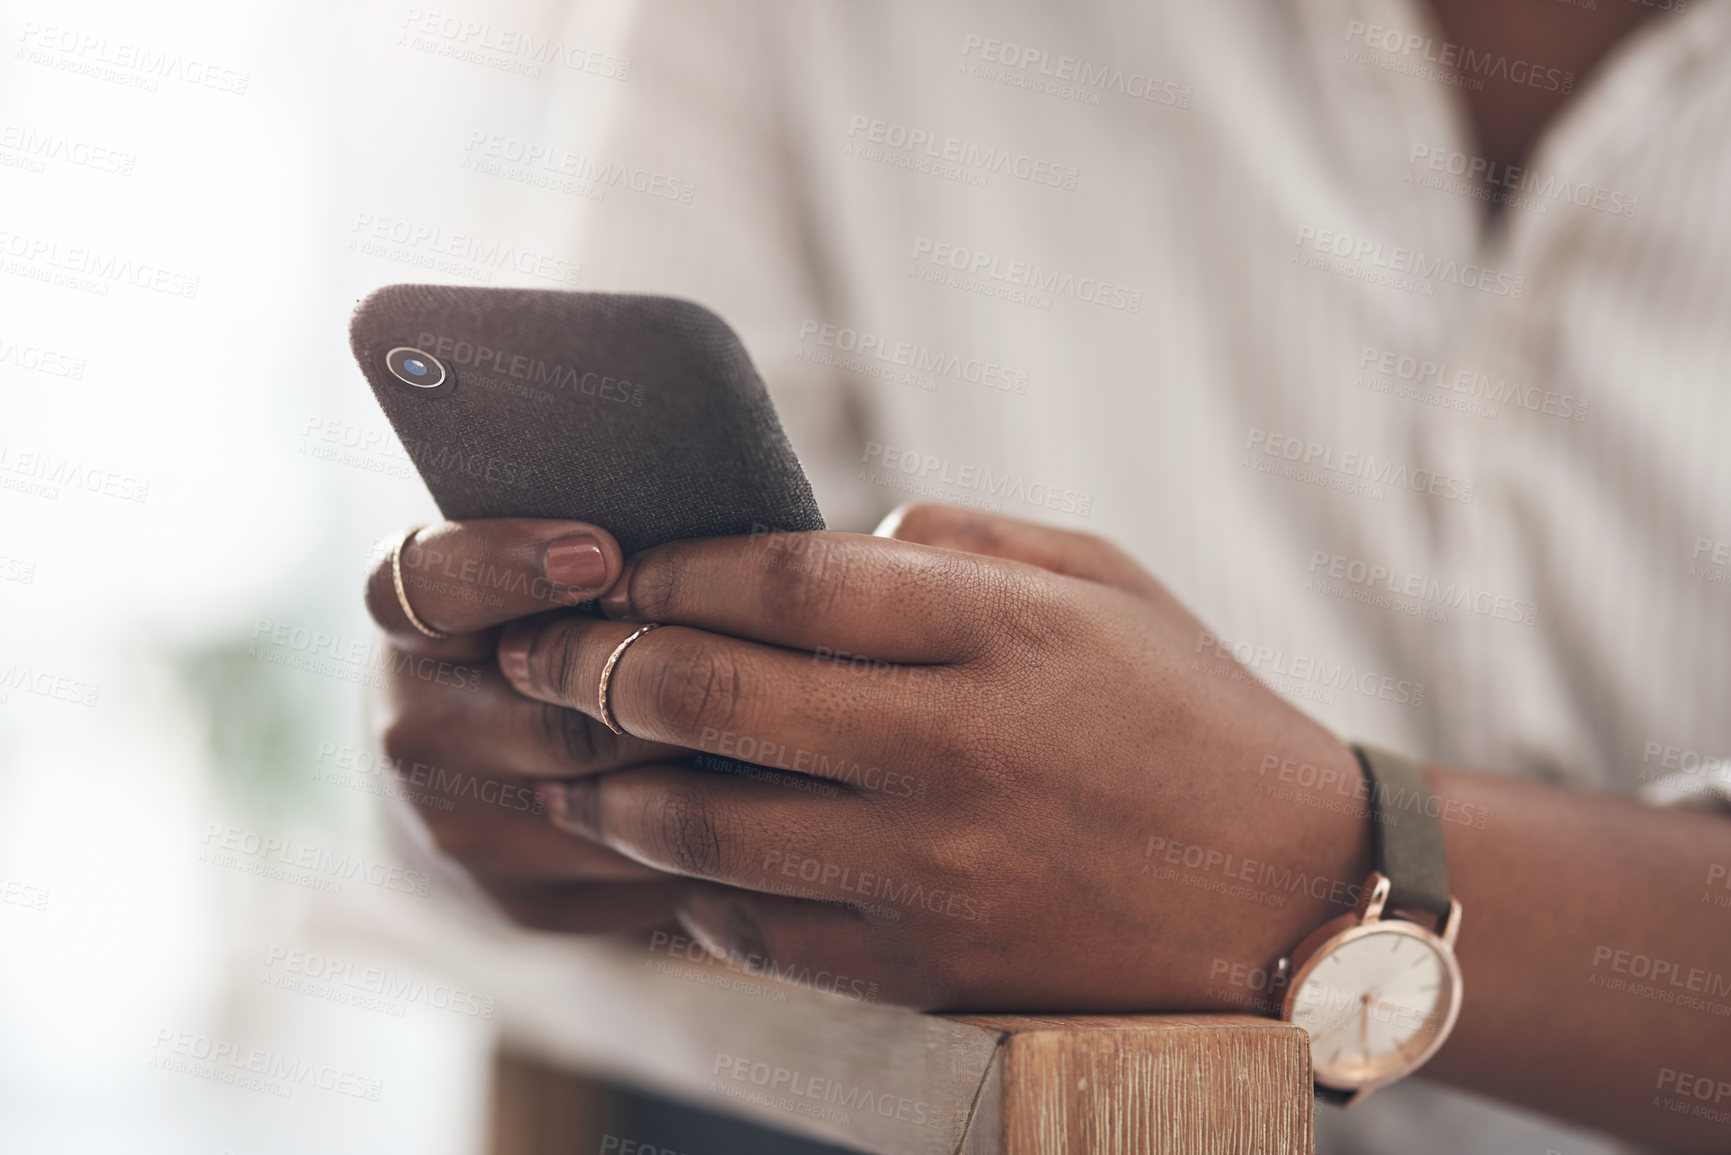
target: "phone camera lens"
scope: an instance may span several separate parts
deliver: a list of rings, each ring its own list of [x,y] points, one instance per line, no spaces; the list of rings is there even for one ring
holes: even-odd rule
[[[455,377],[444,364],[422,350],[410,347],[395,347],[386,354],[385,365],[394,378],[420,395],[448,393],[455,384]]]

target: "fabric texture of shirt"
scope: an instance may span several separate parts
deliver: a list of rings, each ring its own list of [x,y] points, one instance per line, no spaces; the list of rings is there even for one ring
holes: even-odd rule
[[[1336,732],[1424,758],[1614,794],[1703,798],[1731,781],[1731,281],[1731,4],[1710,0],[1656,15],[1584,80],[1520,173],[1500,174],[1509,201],[1487,231],[1461,85],[1477,75],[1574,85],[1548,62],[1472,57],[1481,73],[1449,71],[1459,54],[1414,0],[1232,0],[1223,3],[761,4],[649,0],[637,4],[606,149],[689,195],[619,195],[585,206],[580,236],[587,287],[692,296],[734,322],[770,387],[832,527],[866,529],[894,504],[929,497],[1100,534],[1124,546],[1210,626],[1193,655],[1200,671],[1230,675],[1232,658]],[[1320,1151],[1594,1151],[1622,1148],[1511,1109],[1411,1079],[1347,1113],[1319,1107]],[[1588,984],[1592,959],[1557,981]]]

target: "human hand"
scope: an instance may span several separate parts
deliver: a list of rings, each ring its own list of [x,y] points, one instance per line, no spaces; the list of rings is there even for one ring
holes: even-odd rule
[[[434,640],[413,627],[397,598],[388,550],[374,565],[366,586],[366,604],[393,649],[386,663],[386,690],[376,712],[382,746],[401,780],[391,797],[408,803],[437,846],[475,879],[516,920],[539,929],[602,933],[670,923],[684,883],[588,840],[574,838],[548,825],[534,784],[550,777],[575,777],[678,756],[684,751],[634,738],[620,738],[581,712],[528,699],[513,690],[492,661],[501,623],[526,615],[546,615],[595,597],[621,573],[620,547],[607,532],[583,523],[520,519],[494,519],[440,524],[420,530],[402,552],[401,570],[410,606],[423,623],[450,636]]]
[[[1354,886],[1370,868],[1369,830],[1361,817],[1269,803],[1254,789],[1269,756],[1302,760],[1353,780],[1358,772],[1350,750],[1257,682],[1197,671],[1202,627],[1122,552],[1097,539],[970,512],[925,505],[905,514],[892,540],[827,532],[679,541],[640,554],[601,603],[612,620],[572,617],[514,622],[500,637],[500,669],[523,696],[595,717],[602,665],[638,622],[661,623],[620,657],[609,687],[615,718],[643,747],[697,749],[798,772],[727,776],[662,761],[542,786],[555,824],[632,862],[692,880],[678,907],[682,923],[715,952],[764,959],[766,968],[844,972],[878,984],[884,999],[920,1007],[1089,1011],[1234,1007],[1209,986],[1213,960],[1269,962],[1343,908],[1307,889],[1233,894],[1220,865],[1255,863]],[[1180,846],[1180,870],[1161,867]]]

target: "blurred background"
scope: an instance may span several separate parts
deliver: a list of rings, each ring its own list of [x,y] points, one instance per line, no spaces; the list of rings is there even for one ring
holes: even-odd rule
[[[491,1053],[502,1017],[496,980],[463,965],[463,941],[499,942],[449,913],[428,876],[393,860],[379,818],[388,778],[371,758],[363,713],[378,659],[358,592],[377,534],[435,516],[430,500],[350,361],[343,336],[354,301],[377,284],[406,280],[539,284],[538,279],[473,261],[432,268],[430,233],[564,256],[568,239],[538,223],[533,237],[514,234],[512,206],[525,190],[461,170],[473,125],[538,123],[578,150],[605,112],[610,78],[565,68],[541,81],[440,55],[448,40],[409,32],[419,10],[398,3],[9,3],[0,10],[0,478],[0,888],[0,1150],[20,1152],[472,1152],[484,1149]],[[563,36],[605,56],[623,5],[489,4],[488,20]],[[586,201],[568,197],[573,231]]]
[[[351,360],[345,328],[359,298],[393,281],[679,290],[714,305],[738,327],[789,422],[832,526],[860,529],[913,492],[892,470],[858,468],[888,446],[1076,488],[1089,508],[1047,520],[1118,539],[1238,655],[1335,732],[1560,783],[1634,793],[1660,750],[1723,751],[1725,571],[1699,578],[1684,554],[1729,521],[1722,449],[1721,218],[1675,238],[1712,199],[1636,149],[1560,152],[1539,167],[1641,192],[1639,220],[1565,205],[1523,215],[1489,251],[1531,280],[1523,301],[1400,291],[1296,263],[1293,243],[1330,225],[1467,259],[1479,251],[1477,202],[1415,184],[1407,132],[1446,137],[1444,88],[1340,56],[1329,6],[1246,6],[1124,5],[1094,28],[1060,5],[803,6],[723,43],[728,11],[662,36],[661,83],[630,108],[632,0],[467,0],[460,6],[373,0],[0,1],[0,1151],[263,1155],[498,1152],[501,1109],[539,1076],[496,1055],[603,1053],[654,1090],[652,1039],[706,988],[701,967],[670,974],[640,948],[596,982],[596,957],[492,921],[390,826],[366,711],[384,661],[359,595],[379,542],[437,512]],[[1023,126],[1087,162],[1080,191],[1025,181],[953,181],[852,152],[863,109],[1006,142]],[[1184,84],[1182,101],[1078,101],[969,73],[968,34],[1001,26],[1027,44],[1086,44]],[[1480,486],[1472,505],[1401,491],[1364,499],[1252,469],[1248,450],[1270,428],[1461,473]],[[1472,414],[1366,385],[1366,364],[1408,350],[1593,398],[1590,423],[1486,406]],[[1136,287],[1134,316],[1074,299],[1019,305],[908,262],[936,237]],[[1537,621],[1364,604],[1312,582],[1328,559],[1385,558],[1401,572],[1518,596]],[[595,1125],[689,1155],[780,1150],[763,1133],[636,1097],[566,1095]],[[1014,367],[1015,389],[848,366],[819,324]],[[513,150],[526,141],[655,169],[655,192],[548,178]],[[1677,116],[1644,108],[1670,156],[1720,156],[1717,104]],[[727,991],[739,1016],[791,1001],[785,1021],[824,1022],[815,993]],[[1340,690],[1280,675],[1284,658],[1364,676]],[[1663,292],[1624,274],[1652,250],[1679,269]],[[525,59],[524,37],[563,46],[559,63]],[[604,997],[639,972],[629,1012]],[[1287,100],[1287,65],[1315,89]],[[705,1069],[715,1043],[679,1057]]]

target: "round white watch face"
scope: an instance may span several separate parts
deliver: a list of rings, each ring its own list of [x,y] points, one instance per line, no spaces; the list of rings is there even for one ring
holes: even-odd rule
[[[1452,1025],[1459,998],[1459,975],[1453,955],[1428,933],[1411,923],[1393,921],[1362,924],[1326,943],[1302,966],[1289,996],[1289,1020],[1309,1031],[1315,1077],[1330,1085],[1349,1088],[1372,1086],[1402,1077],[1430,1057]]]

